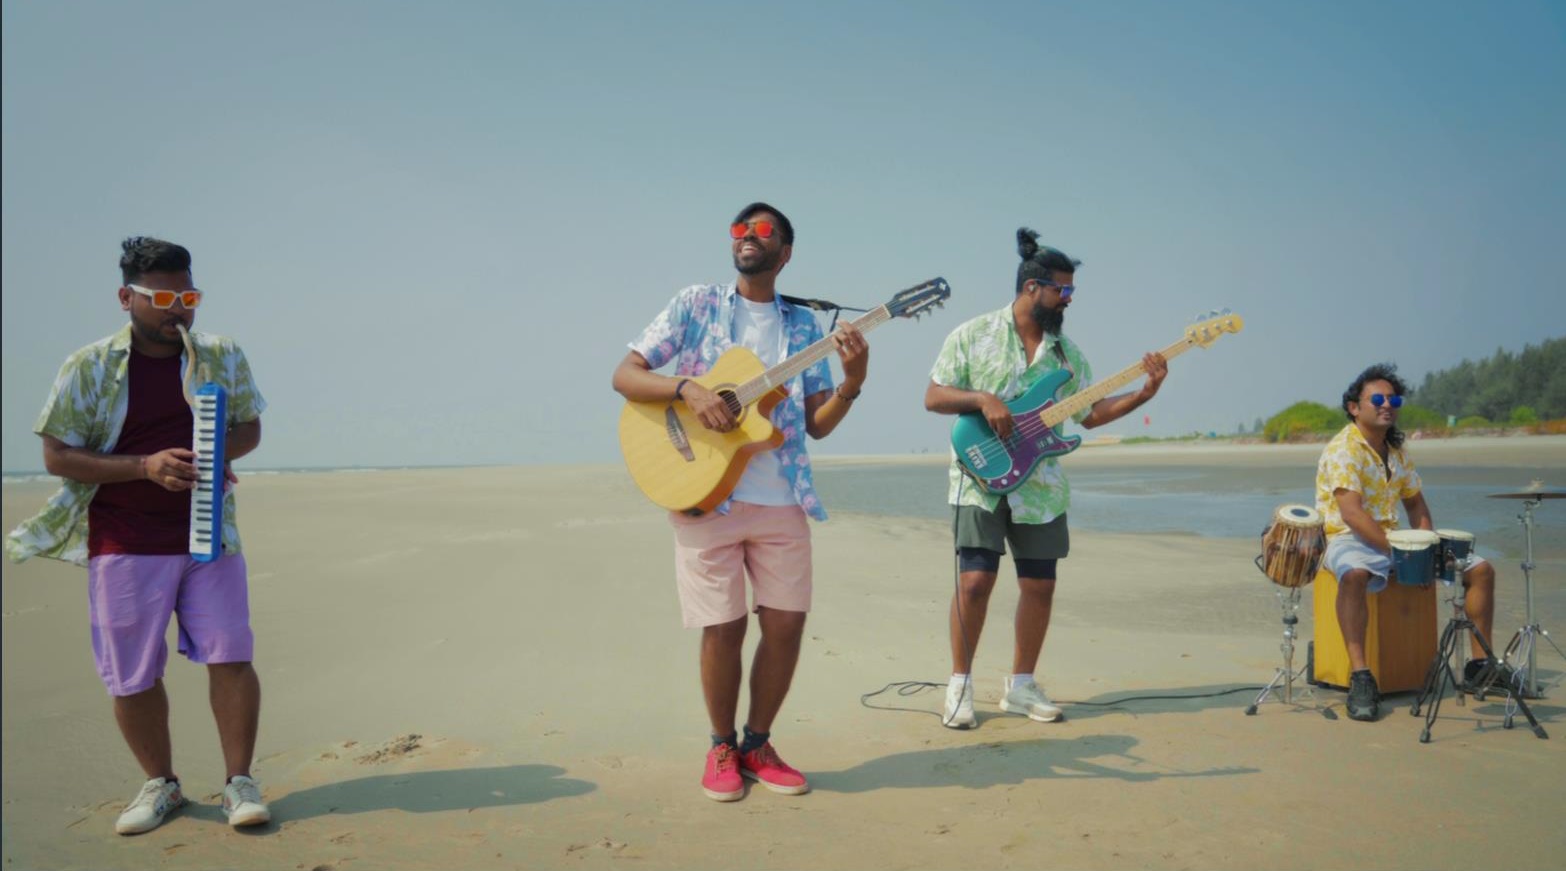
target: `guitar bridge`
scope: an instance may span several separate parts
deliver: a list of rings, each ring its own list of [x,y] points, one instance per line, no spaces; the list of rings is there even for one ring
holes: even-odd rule
[[[694,462],[695,458],[690,446],[688,435],[673,406],[668,406],[665,413],[666,419],[666,430],[671,443],[687,462]]]

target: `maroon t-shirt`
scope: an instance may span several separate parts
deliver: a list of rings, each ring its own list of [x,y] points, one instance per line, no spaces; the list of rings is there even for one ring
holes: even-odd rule
[[[191,491],[169,491],[151,480],[141,480],[100,485],[88,509],[88,556],[107,554],[170,555],[188,553]],[[183,395],[180,355],[154,359],[131,349],[125,388],[129,391],[127,416],[119,439],[109,452],[117,454],[149,455],[173,447],[191,449],[193,442],[193,414]]]

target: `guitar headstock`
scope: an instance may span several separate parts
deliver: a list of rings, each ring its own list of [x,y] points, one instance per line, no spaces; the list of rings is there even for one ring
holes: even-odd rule
[[[944,278],[936,278],[896,294],[885,304],[891,316],[917,318],[933,308],[941,307],[950,294],[949,286]]]
[[[1198,317],[1198,321],[1186,329],[1185,335],[1192,343],[1205,348],[1210,346],[1223,334],[1241,332],[1244,324],[1243,318],[1226,309],[1221,312],[1213,311]]]

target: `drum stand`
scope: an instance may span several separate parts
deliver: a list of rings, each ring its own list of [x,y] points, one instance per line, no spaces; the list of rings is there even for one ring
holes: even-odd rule
[[[1536,649],[1537,638],[1542,637],[1565,659],[1566,655],[1549,636],[1548,632],[1540,627],[1535,617],[1531,573],[1536,566],[1533,560],[1532,545],[1533,509],[1541,503],[1541,499],[1534,498],[1524,501],[1522,514],[1517,516],[1524,528],[1526,548],[1524,561],[1521,565],[1525,578],[1525,592],[1527,624],[1515,634],[1504,651],[1503,661],[1517,668],[1514,663],[1526,658],[1525,678],[1519,693],[1527,698],[1541,699],[1537,681]]]
[[[1429,668],[1420,694],[1411,707],[1410,714],[1417,717],[1426,705],[1425,724],[1419,740],[1429,744],[1432,725],[1438,714],[1441,702],[1448,684],[1454,690],[1457,704],[1462,707],[1464,694],[1472,693],[1478,701],[1483,701],[1485,693],[1497,679],[1496,658],[1488,641],[1468,616],[1465,607],[1465,589],[1460,579],[1454,586],[1452,602],[1454,610],[1442,632],[1437,652]],[[1476,688],[1465,687],[1454,674],[1452,660],[1461,658],[1464,631],[1471,632],[1492,664],[1476,677]],[[1537,737],[1547,740],[1548,736],[1518,692],[1510,694],[1517,707],[1525,715]],[[1503,726],[1509,730],[1513,725],[1513,715],[1508,707]],[[1461,567],[1466,570],[1469,561],[1465,561]]]
[[[1277,590],[1277,594],[1282,608],[1283,642],[1280,648],[1284,657],[1284,666],[1275,669],[1275,674],[1271,681],[1245,710],[1247,716],[1255,715],[1260,704],[1266,701],[1275,688],[1282,684],[1282,703],[1294,705],[1294,680],[1301,678],[1306,670],[1303,665],[1297,672],[1292,665],[1298,619],[1297,615],[1303,586]],[[1314,698],[1314,691],[1307,687],[1302,691],[1302,695]]]

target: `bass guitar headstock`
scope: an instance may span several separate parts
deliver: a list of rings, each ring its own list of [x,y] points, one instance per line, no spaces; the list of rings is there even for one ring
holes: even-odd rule
[[[1185,329],[1185,337],[1194,344],[1204,348],[1211,346],[1221,335],[1241,332],[1244,324],[1243,318],[1225,309],[1221,311],[1214,310],[1197,317],[1198,322]]]

